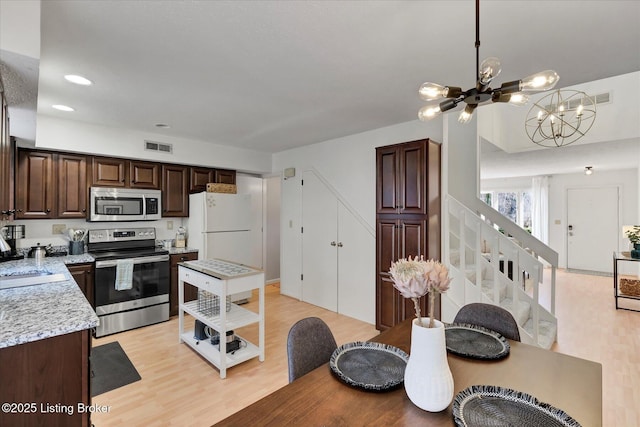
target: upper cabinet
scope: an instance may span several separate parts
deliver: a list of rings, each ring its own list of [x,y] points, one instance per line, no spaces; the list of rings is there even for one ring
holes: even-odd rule
[[[216,169],[197,167],[190,167],[190,176],[189,193],[196,193],[201,192],[206,190],[206,184],[214,182]]]
[[[54,153],[25,150],[20,150],[18,157],[18,171],[16,183],[16,219],[24,219],[35,218],[42,219],[55,218],[56,212],[55,206],[56,200],[55,194],[57,190],[57,186],[54,177]]]
[[[377,214],[416,214],[423,215],[427,213],[426,197],[427,193],[427,176],[428,158],[427,147],[421,140],[411,143],[395,145],[379,148],[377,152]]]
[[[10,220],[14,219],[15,210],[14,209],[14,181],[13,177],[14,169],[14,152],[10,138],[9,127],[8,108],[2,87],[0,81],[0,220]]]
[[[62,153],[57,155],[56,167],[58,175],[57,184],[57,218],[86,218],[87,204],[87,156]]]
[[[190,167],[189,193],[194,193],[206,191],[206,183],[211,183],[236,184],[236,171],[232,170],[215,169],[200,167]]]
[[[18,157],[18,170],[16,184],[16,219],[82,218],[86,218],[87,196],[86,173],[86,156],[42,151],[20,150]]]
[[[156,189],[160,189],[160,170],[161,166],[159,163],[155,163],[132,160],[128,162],[129,164],[129,187],[133,188]]]
[[[65,218],[87,218],[89,187],[103,187],[157,189],[162,190],[162,217],[187,217],[189,213],[188,204],[188,193],[206,191],[206,184],[211,182],[235,184],[236,172],[232,170],[219,170],[210,168],[158,163],[146,161],[96,156],[87,156],[78,154],[22,148],[16,151],[17,161],[15,169],[15,181],[13,165],[14,151],[11,144],[0,146],[0,209],[0,219],[42,219]],[[15,208],[13,201],[13,183],[15,182]]]
[[[189,167],[178,165],[162,165],[162,217],[188,217],[189,213],[189,198],[188,191]]]
[[[127,187],[127,160],[118,158],[92,157],[91,164],[92,173],[91,186],[114,187]]]
[[[236,184],[236,171],[232,170],[228,170],[216,169],[215,172],[214,183],[232,184]]]
[[[91,163],[92,175],[91,186],[155,189],[160,189],[160,164],[151,162],[94,156]]]

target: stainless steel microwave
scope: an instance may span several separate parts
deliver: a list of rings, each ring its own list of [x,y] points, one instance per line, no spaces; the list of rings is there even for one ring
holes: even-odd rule
[[[91,187],[90,192],[90,214],[89,221],[95,222],[106,221],[128,221],[157,220],[161,218],[161,190],[145,190],[113,188]]]

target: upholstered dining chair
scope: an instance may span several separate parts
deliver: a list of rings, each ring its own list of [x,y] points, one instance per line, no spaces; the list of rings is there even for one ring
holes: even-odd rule
[[[329,361],[333,352],[338,347],[331,331],[324,321],[316,317],[309,317],[298,321],[291,328],[288,334],[287,343],[287,347],[289,378],[289,383]]]
[[[518,325],[516,321],[509,311],[501,307],[495,305],[483,303],[471,303],[462,307],[455,316],[453,323],[462,323],[471,324],[487,328],[497,332],[506,338],[516,341],[520,341],[520,337]]]

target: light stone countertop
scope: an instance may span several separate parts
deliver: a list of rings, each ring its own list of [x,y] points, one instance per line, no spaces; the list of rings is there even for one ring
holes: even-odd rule
[[[186,247],[187,248],[181,248],[171,247],[173,248],[169,249],[169,254],[171,255],[178,254],[191,253],[198,252],[198,249]]]
[[[6,262],[0,264],[0,276],[14,275],[32,271],[47,271],[54,274],[63,272],[67,280],[45,284],[20,287],[0,290],[0,348],[8,347],[96,327],[99,321],[96,314],[64,264],[72,264],[93,262],[93,257],[84,254],[62,257],[47,257],[39,264],[33,259]]]

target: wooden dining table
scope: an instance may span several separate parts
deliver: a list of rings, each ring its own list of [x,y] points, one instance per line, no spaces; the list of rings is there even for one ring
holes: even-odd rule
[[[427,412],[413,405],[402,386],[388,392],[372,392],[349,386],[338,379],[326,364],[309,373],[216,424],[220,426],[453,426],[452,404],[441,412]],[[508,357],[498,360],[482,360],[461,357],[448,353],[448,361],[454,380],[454,396],[471,385],[493,385],[512,389],[523,392],[564,411],[585,427],[602,426],[602,364],[509,340],[511,349]],[[407,320],[375,336],[371,341],[392,345],[410,353],[411,321]]]

